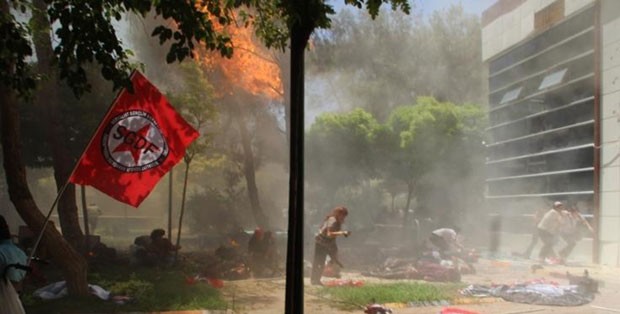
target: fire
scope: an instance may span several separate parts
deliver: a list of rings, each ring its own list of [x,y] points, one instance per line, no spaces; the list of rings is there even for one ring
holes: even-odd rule
[[[260,96],[264,96],[274,100],[283,98],[283,88],[279,66],[274,58],[266,48],[259,44],[253,33],[253,28],[250,26],[246,27],[242,26],[230,25],[224,29],[231,36],[233,44],[233,57],[229,59],[221,56],[215,52],[210,53],[202,52],[198,59],[212,71],[217,71],[222,75],[224,80],[229,86],[225,87],[224,93],[228,94],[232,94],[236,88],[240,88],[253,95]]]

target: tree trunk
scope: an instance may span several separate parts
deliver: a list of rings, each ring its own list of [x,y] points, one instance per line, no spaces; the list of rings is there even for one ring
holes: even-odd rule
[[[250,138],[245,123],[244,115],[236,101],[232,101],[230,105],[232,106],[238,126],[244,155],[244,175],[246,179],[246,182],[250,204],[255,220],[256,224],[262,228],[269,229],[269,223],[260,205],[258,191],[256,183],[255,175],[254,154],[251,147]]]
[[[409,216],[409,209],[411,202],[411,200],[415,184],[415,182],[407,182],[407,196],[405,209],[403,220],[403,226],[406,226],[408,222]]]
[[[41,83],[37,96],[38,109],[45,113],[45,127],[52,152],[54,175],[57,191],[61,190],[71,174],[74,164],[72,157],[66,151],[65,146],[61,141],[67,138],[62,121],[62,117],[56,73],[53,69],[53,62],[54,58],[50,35],[51,27],[46,15],[47,5],[44,0],[34,0],[33,20],[33,40],[35,47],[37,59],[37,70],[44,78]],[[69,184],[59,200],[58,207],[58,214],[63,235],[71,245],[79,251],[82,251],[84,244],[84,236],[79,224],[78,208],[76,204],[75,189],[74,184]]]
[[[33,199],[27,183],[25,166],[23,162],[20,135],[19,116],[16,99],[12,90],[0,84],[0,98],[1,102],[0,117],[0,137],[4,156],[3,165],[5,170],[9,194],[11,200],[20,216],[32,231],[37,235],[42,229],[46,218],[40,211]],[[72,295],[88,295],[87,274],[87,264],[81,255],[72,247],[52,225],[48,225],[44,233],[41,244],[48,248],[54,262],[61,270],[67,283],[68,292]]]
[[[290,93],[291,97],[290,124],[291,128],[290,155],[289,206],[287,252],[286,286],[285,305],[285,313],[290,314],[304,313],[303,292],[303,257],[304,199],[304,54],[309,37],[313,30],[314,25],[313,21],[308,21],[307,17],[293,24],[290,29],[291,39],[291,74]]]

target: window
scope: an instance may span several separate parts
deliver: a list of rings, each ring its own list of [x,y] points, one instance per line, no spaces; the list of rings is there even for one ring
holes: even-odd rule
[[[500,102],[500,105],[517,99],[522,89],[522,87],[520,87],[509,91],[505,93]]]
[[[562,82],[564,78],[567,71],[566,67],[564,69],[554,72],[545,76],[540,85],[538,89],[541,90],[558,84]]]

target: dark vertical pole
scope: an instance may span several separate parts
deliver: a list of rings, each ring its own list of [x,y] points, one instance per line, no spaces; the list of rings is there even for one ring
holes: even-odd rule
[[[172,209],[173,189],[173,168],[171,168],[169,172],[169,186],[168,193],[169,191],[168,210],[168,228],[167,233],[171,241],[172,232],[171,230],[172,228]]]
[[[176,247],[179,248],[181,239],[182,223],[184,214],[186,195],[187,186],[189,170],[191,159],[190,160],[186,160],[186,165],[184,179],[183,189],[182,196],[182,200],[179,219],[177,236],[176,243]],[[179,252],[178,248],[175,252],[175,256],[174,260],[175,264],[178,260],[178,250]],[[172,241],[172,236],[170,233],[169,236],[170,241]]]
[[[304,93],[304,51],[310,32],[306,33],[300,25],[294,25],[291,29],[291,107],[290,127],[291,131],[290,152],[289,210],[288,229],[285,310],[286,314],[302,314],[304,310],[303,285],[303,238],[304,216],[303,204],[304,200]]]
[[[84,228],[85,234],[85,246],[84,253],[87,254],[90,252],[90,233],[88,221],[88,213],[86,197],[85,186],[81,184],[81,200],[83,211]]]

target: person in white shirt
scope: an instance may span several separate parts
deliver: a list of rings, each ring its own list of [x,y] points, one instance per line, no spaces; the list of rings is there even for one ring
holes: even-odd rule
[[[562,202],[557,201],[553,203],[553,208],[547,211],[537,226],[539,237],[543,244],[543,245],[539,253],[539,258],[544,261],[547,258],[557,258],[557,255],[554,250],[553,246],[565,223],[565,218],[561,211],[564,210],[564,206]]]
[[[439,249],[441,257],[446,258],[453,254],[450,253],[463,249],[463,247],[459,240],[458,234],[460,230],[457,226],[452,228],[442,228],[432,231],[431,235],[429,239],[432,244]]]

